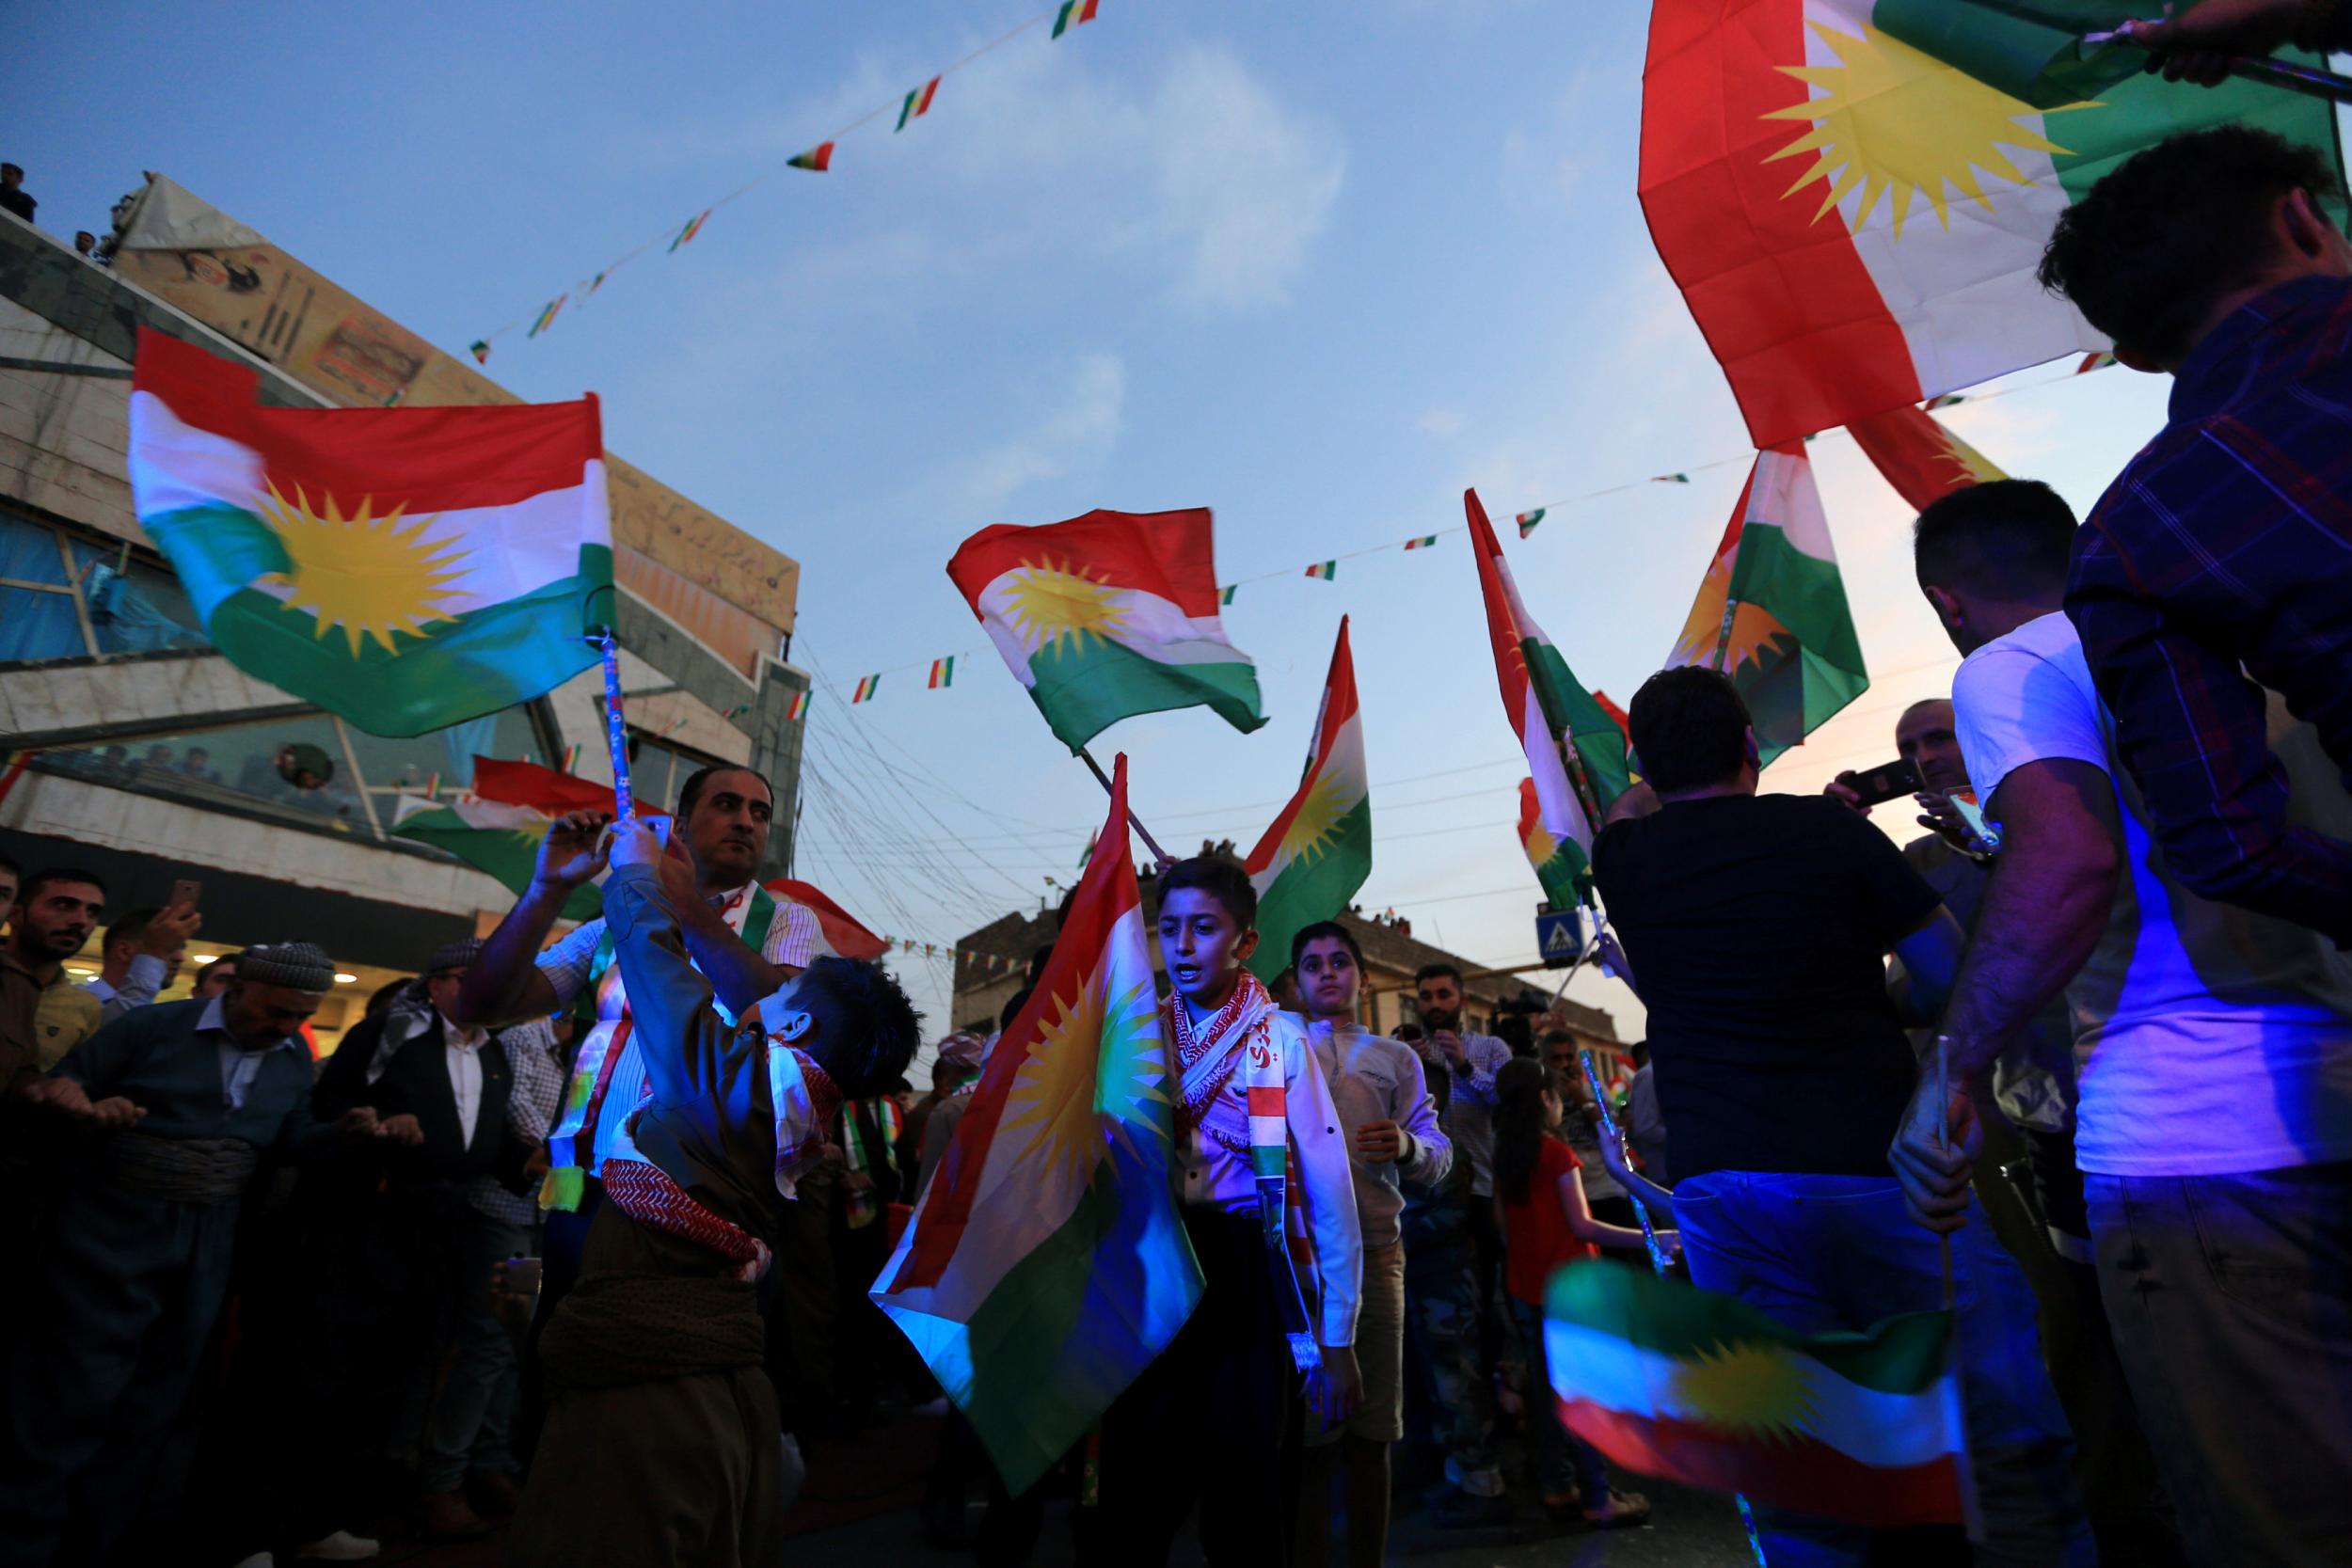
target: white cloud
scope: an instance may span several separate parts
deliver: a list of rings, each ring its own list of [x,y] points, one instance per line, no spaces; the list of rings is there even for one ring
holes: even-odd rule
[[[1468,422],[1467,416],[1461,410],[1451,408],[1431,408],[1421,415],[1416,421],[1417,428],[1425,434],[1441,438],[1450,438],[1462,433]]]
[[[1066,399],[1026,433],[980,455],[967,466],[959,487],[976,514],[993,514],[1021,490],[1033,483],[1058,478],[1081,466],[1104,460],[1123,425],[1124,363],[1116,354],[1091,354],[1081,358]]]
[[[1179,294],[1196,303],[1244,309],[1284,302],[1313,241],[1326,225],[1343,181],[1346,157],[1337,135],[1327,125],[1290,112],[1229,53],[1194,48],[1179,55],[1158,90],[1151,129],[1160,200],[1159,222],[1187,245],[1188,261],[1179,283]]]

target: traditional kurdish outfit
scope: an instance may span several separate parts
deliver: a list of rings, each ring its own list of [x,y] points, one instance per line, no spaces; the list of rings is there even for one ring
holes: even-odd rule
[[[1297,1482],[1296,1418],[1300,1373],[1319,1362],[1319,1346],[1352,1346],[1361,1285],[1361,1237],[1342,1123],[1298,1019],[1278,1011],[1263,986],[1245,971],[1226,1005],[1197,1025],[1181,996],[1163,1000],[1163,1021],[1181,1075],[1174,1179],[1188,1237],[1206,1278],[1201,1301],[1175,1340],[1110,1410],[1104,1422],[1100,1529],[1104,1561],[1162,1563],[1184,1517],[1199,1504],[1202,1544],[1211,1563],[1260,1566],[1287,1561]]]
[[[783,1560],[784,1452],[775,1395],[761,1366],[765,1335],[754,1286],[772,1259],[782,1203],[817,1161],[839,1097],[817,1065],[771,1032],[766,1008],[736,1026],[716,1004],[709,982],[689,962],[675,914],[651,867],[617,869],[604,887],[607,916],[630,1003],[629,1051],[644,1074],[645,1093],[603,1143],[602,1202],[592,1220],[580,1277],[541,1335],[539,1353],[553,1399],[509,1545],[518,1568],[572,1568],[584,1563],[772,1564]]]

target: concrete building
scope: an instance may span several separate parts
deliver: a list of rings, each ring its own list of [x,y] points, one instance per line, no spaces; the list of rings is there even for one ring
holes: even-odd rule
[[[139,531],[126,473],[128,400],[136,330],[146,325],[255,367],[266,404],[291,407],[481,404],[516,401],[472,366],[442,353],[253,231],[166,179],[152,177],[123,206],[110,268],[9,215],[0,214],[0,847],[28,868],[71,863],[104,877],[115,911],[164,902],[176,878],[200,880],[205,926],[198,955],[298,936],[325,943],[346,976],[318,1023],[330,1045],[376,983],[414,971],[439,942],[486,927],[513,900],[506,887],[438,851],[390,835],[400,796],[466,788],[475,754],[558,766],[576,745],[579,775],[610,783],[601,679],[593,671],[533,702],[413,740],[376,737],[289,696],[214,653],[167,565]],[[691,768],[718,761],[759,768],[778,794],[770,876],[787,863],[800,773],[801,726],[788,713],[808,678],[787,660],[799,583],[797,563],[608,453],[624,689],[639,795],[666,804]]]

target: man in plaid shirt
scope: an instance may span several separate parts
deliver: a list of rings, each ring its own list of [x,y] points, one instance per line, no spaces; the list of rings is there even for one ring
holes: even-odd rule
[[[2175,137],[2127,161],[2060,217],[2041,269],[2044,285],[2070,297],[2132,368],[2174,373],[2169,424],[2110,487],[2076,537],[2066,606],[2170,868],[2192,892],[2301,924],[2352,946],[2352,845],[2312,829],[2295,807],[2265,723],[2265,687],[2315,727],[2331,759],[2352,780],[2352,245],[2322,205],[2343,201],[2342,177],[2316,150],[2235,124]]]

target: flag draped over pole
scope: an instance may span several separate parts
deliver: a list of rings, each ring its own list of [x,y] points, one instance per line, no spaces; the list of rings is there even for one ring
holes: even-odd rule
[[[597,661],[585,634],[612,617],[612,561],[597,401],[495,406],[296,409],[260,406],[255,372],[149,328],[140,329],[129,419],[129,474],[141,527],[172,563],[213,645],[236,667],[376,735],[414,736],[539,697]]]
[[[1579,887],[1589,887],[1589,854],[1600,821],[1629,783],[1624,733],[1579,683],[1554,645],[1526,610],[1476,491],[1469,490],[1465,501],[1502,701],[1526,756],[1540,808],[1540,821],[1570,862]]]
[[[1041,528],[993,525],[963,541],[946,569],[1000,653],[1060,739],[1075,752],[1111,722],[1140,714],[1204,705],[1247,734],[1264,723],[1254,664],[1224,635],[1215,574],[1212,515],[1206,508],[1142,515],[1100,510]]]
[[[1374,854],[1361,721],[1346,618],[1343,617],[1304,774],[1297,789],[1244,862],[1257,895],[1260,941],[1248,965],[1261,980],[1270,980],[1289,965],[1292,939],[1300,928],[1340,914],[1368,878]]]
[[[1668,667],[1700,663],[1730,674],[1751,710],[1762,762],[1770,763],[1867,689],[1868,680],[1808,458],[1801,442],[1760,452],[1668,661]]]
[[[2172,134],[2227,122],[2255,124],[2317,148],[2341,169],[2331,104],[2241,81],[2208,89],[2138,74],[2139,51],[2105,50],[2093,71],[2073,70],[2082,32],[2146,10],[2130,4],[1949,0],[1658,0],[1651,12],[1638,188],[1655,243],[1727,376],[1759,449],[2051,359],[2109,346],[2069,303],[2042,291],[2034,273],[2057,217],[2122,158]]]
[[[1173,1338],[1199,1302],[1203,1283],[1172,1197],[1173,1105],[1139,893],[1130,857],[1126,757],[1114,763],[1110,813],[1032,997],[996,1042],[941,1166],[871,1292],[973,1427],[1010,1493],[1024,1492],[1078,1441]]]

